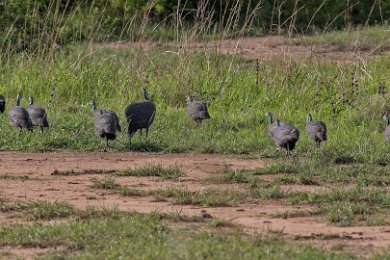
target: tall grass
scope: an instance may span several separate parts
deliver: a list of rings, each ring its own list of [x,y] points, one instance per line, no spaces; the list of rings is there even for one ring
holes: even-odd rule
[[[93,119],[89,102],[96,97],[99,106],[110,108],[117,112],[125,129],[124,109],[131,102],[141,99],[140,88],[146,87],[157,106],[157,114],[149,141],[143,142],[139,139],[132,148],[159,151],[180,151],[195,150],[203,152],[236,153],[257,153],[263,156],[279,156],[265,129],[266,119],[263,112],[271,111],[278,117],[304,129],[306,113],[311,112],[315,119],[325,120],[329,129],[329,140],[320,151],[316,151],[303,133],[298,144],[297,154],[333,159],[339,157],[351,157],[356,161],[375,162],[388,161],[388,148],[383,137],[384,124],[381,120],[383,114],[389,111],[387,93],[378,93],[386,78],[383,72],[390,69],[390,63],[386,57],[368,60],[365,64],[350,64],[343,66],[331,63],[312,61],[298,62],[290,61],[276,61],[259,65],[260,77],[256,79],[256,64],[236,56],[223,56],[210,51],[185,53],[177,55],[165,52],[171,47],[150,50],[128,49],[113,49],[97,47],[79,46],[67,48],[57,53],[55,62],[50,64],[23,54],[14,55],[12,60],[3,63],[0,76],[0,90],[8,99],[8,107],[12,106],[17,93],[21,90],[25,96],[34,95],[37,104],[47,107],[48,114],[52,127],[47,133],[19,134],[17,130],[10,126],[5,115],[1,116],[0,148],[4,150],[46,150],[67,149],[96,150],[100,139],[94,136]],[[208,102],[212,118],[197,130],[186,115],[185,98],[186,94],[193,94],[196,98]],[[128,150],[127,138],[123,133],[113,145],[116,150]],[[26,97],[22,102],[23,107],[27,105]]]
[[[337,63],[324,61],[313,57],[304,61],[296,61],[291,57],[264,63],[244,59],[237,55],[222,55],[214,50],[206,49],[195,51],[189,48],[189,44],[207,33],[211,14],[202,9],[199,12],[200,21],[191,28],[185,28],[182,22],[176,24],[176,44],[161,42],[158,47],[149,49],[147,43],[143,43],[140,48],[131,47],[118,49],[102,44],[94,44],[93,34],[82,44],[63,46],[52,51],[35,55],[28,52],[10,53],[6,52],[0,55],[0,90],[8,99],[8,110],[19,91],[26,95],[21,105],[26,106],[27,95],[34,95],[36,104],[47,107],[49,119],[52,127],[44,134],[37,133],[20,135],[16,129],[10,126],[5,115],[0,115],[0,150],[40,150],[41,151],[66,149],[87,150],[97,150],[100,143],[99,138],[94,135],[92,114],[89,104],[94,97],[99,106],[117,111],[124,129],[126,125],[123,111],[129,103],[141,99],[140,88],[146,87],[157,106],[157,115],[148,141],[137,139],[131,147],[124,132],[113,144],[113,150],[139,150],[177,152],[190,151],[244,154],[253,152],[261,157],[278,157],[284,154],[276,150],[266,131],[267,122],[264,113],[270,110],[279,118],[292,123],[303,131],[306,113],[311,112],[315,118],[326,122],[329,129],[329,140],[318,152],[303,133],[294,154],[324,160],[367,162],[386,164],[389,159],[389,147],[384,141],[382,115],[389,112],[386,73],[390,67],[390,60],[386,57],[368,59],[362,58],[354,63]],[[204,123],[201,128],[196,129],[186,114],[185,97],[188,93],[208,103],[212,119]],[[227,16],[229,24],[223,37],[236,30],[234,11]],[[245,35],[245,31],[251,27],[252,12],[248,16],[239,36]],[[138,29],[142,34],[148,24],[148,8],[143,16],[145,20]],[[179,12],[176,19],[182,19]],[[243,39],[238,36],[237,43]]]

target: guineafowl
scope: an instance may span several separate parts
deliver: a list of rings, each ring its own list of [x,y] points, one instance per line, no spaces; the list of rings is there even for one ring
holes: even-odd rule
[[[327,139],[327,129],[325,123],[321,121],[317,121],[313,120],[311,114],[308,114],[307,116],[307,120],[308,122],[306,126],[306,131],[310,139],[316,142],[318,149],[320,146],[321,142],[326,141]]]
[[[384,131],[385,140],[390,143],[390,118],[386,115],[385,114],[383,118],[386,124],[385,133]]]
[[[39,126],[42,133],[44,127],[49,127],[47,116],[45,109],[39,106],[33,105],[33,97],[30,96],[29,99],[29,105],[27,108],[27,110],[33,126]]]
[[[16,101],[16,106],[12,107],[8,114],[10,120],[12,124],[16,127],[20,128],[20,133],[24,127],[25,128],[30,131],[32,132],[33,131],[32,127],[32,123],[28,113],[26,109],[20,106],[20,101],[22,97],[22,95],[18,93]]]
[[[4,113],[6,104],[6,101],[3,95],[0,95],[0,114]]]
[[[202,120],[209,119],[210,119],[210,116],[208,111],[207,104],[201,101],[193,101],[191,97],[192,96],[187,96],[187,111],[190,117],[196,122],[196,126],[198,127],[202,122]]]
[[[142,94],[146,101],[130,103],[125,110],[125,115],[127,120],[128,126],[128,133],[130,141],[132,137],[137,130],[139,130],[142,138],[142,129],[146,129],[146,139],[148,136],[148,132],[150,127],[154,120],[156,112],[156,107],[153,102],[149,100],[146,89],[142,88]]]
[[[115,113],[107,109],[97,109],[96,101],[94,99],[92,102],[92,106],[94,114],[94,125],[96,133],[102,138],[106,139],[106,145],[101,151],[106,152],[108,148],[108,140],[115,140],[116,138],[116,134],[117,132],[121,132],[121,128],[119,123],[119,119]]]
[[[290,156],[290,151],[294,149],[295,145],[299,138],[300,133],[299,130],[292,125],[284,122],[280,122],[277,118],[276,122],[273,122],[272,114],[269,112],[266,114],[269,119],[269,123],[270,122],[267,126],[268,131],[271,137],[274,141],[276,145],[282,148],[286,149],[286,156]]]

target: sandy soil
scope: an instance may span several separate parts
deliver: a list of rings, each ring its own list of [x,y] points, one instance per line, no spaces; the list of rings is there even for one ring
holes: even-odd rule
[[[242,226],[244,230],[250,233],[258,233],[275,234],[284,238],[302,243],[312,243],[329,248],[338,248],[365,256],[375,253],[389,247],[390,243],[390,226],[363,227],[348,227],[342,228],[329,225],[326,221],[320,217],[310,215],[311,207],[304,205],[291,206],[275,201],[262,201],[257,204],[243,204],[236,207],[221,207],[211,208],[177,205],[169,201],[157,201],[152,197],[122,197],[109,191],[90,188],[92,178],[105,178],[101,170],[121,169],[160,164],[164,166],[171,165],[178,165],[185,174],[179,181],[163,180],[157,177],[118,177],[114,179],[117,183],[138,189],[165,189],[171,187],[187,188],[191,190],[200,190],[209,188],[218,189],[245,189],[245,186],[237,184],[209,184],[203,180],[218,173],[226,167],[235,168],[249,168],[262,167],[268,163],[260,160],[246,159],[231,156],[194,154],[159,154],[137,153],[108,153],[102,159],[99,153],[36,153],[0,152],[0,176],[26,176],[30,178],[0,178],[0,199],[8,201],[27,200],[63,201],[71,204],[78,208],[93,207],[131,211],[148,212],[155,211],[181,213],[187,215],[200,215],[207,213],[216,218],[227,220]],[[287,211],[305,211],[304,217],[282,218],[274,218],[275,214]],[[67,171],[74,170],[77,174],[69,176],[52,175],[54,170]],[[6,214],[0,214],[1,223],[12,223]],[[295,185],[288,188],[300,190],[299,185]],[[24,253],[12,248],[12,252],[18,251],[17,255]]]

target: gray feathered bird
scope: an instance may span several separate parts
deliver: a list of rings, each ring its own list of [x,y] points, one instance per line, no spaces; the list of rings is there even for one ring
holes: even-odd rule
[[[31,120],[33,126],[39,126],[41,130],[41,132],[43,132],[43,128],[48,127],[49,127],[47,116],[45,109],[39,106],[34,105],[33,102],[34,102],[33,97],[30,96],[29,99],[29,106],[27,107],[27,111]]]
[[[384,133],[385,139],[386,141],[390,143],[390,120],[388,116],[386,115],[384,115],[383,119],[384,119],[386,126]]]
[[[307,116],[307,120],[308,122],[306,126],[306,131],[310,139],[316,142],[318,149],[320,146],[321,142],[326,141],[327,139],[327,129],[325,123],[321,121],[317,121],[313,120],[311,114],[308,114]]]
[[[95,130],[97,134],[98,135],[106,140],[106,144],[102,151],[105,152],[107,151],[109,145],[108,142],[110,140],[115,140],[116,138],[116,134],[117,132],[121,132],[121,128],[119,123],[119,119],[115,113],[107,109],[97,109],[96,101],[94,99],[92,102],[92,106],[94,114],[94,124]]]
[[[292,125],[284,122],[280,122],[277,118],[276,122],[273,122],[272,114],[269,111],[266,115],[269,119],[269,123],[267,126],[268,131],[272,139],[273,139],[275,143],[278,147],[286,149],[286,156],[290,156],[290,151],[294,149],[297,141],[298,141],[300,133],[299,130]]]
[[[30,131],[32,132],[33,131],[32,127],[32,123],[28,113],[26,109],[20,106],[20,101],[23,95],[19,94],[17,96],[16,102],[16,106],[12,107],[8,114],[10,122],[16,127],[20,128],[20,133],[24,127],[25,128]]]
[[[187,111],[190,117],[191,117],[196,123],[197,128],[202,122],[202,120],[209,119],[211,118],[208,111],[207,104],[201,101],[193,101],[191,97],[192,96],[187,96]]]
[[[128,126],[128,133],[130,141],[135,132],[139,129],[142,137],[142,129],[146,129],[146,139],[148,136],[148,132],[150,127],[154,120],[156,112],[156,107],[153,102],[149,100],[146,89],[142,88],[142,94],[146,101],[130,103],[125,110],[125,115],[127,120]]]
[[[6,104],[6,101],[3,95],[0,95],[0,114],[3,113],[4,113]]]

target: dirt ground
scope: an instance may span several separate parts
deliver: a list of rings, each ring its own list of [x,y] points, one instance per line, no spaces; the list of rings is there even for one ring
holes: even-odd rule
[[[200,216],[207,213],[216,218],[230,221],[241,226],[247,233],[259,233],[276,235],[286,239],[303,243],[310,243],[333,249],[337,248],[363,256],[371,255],[389,247],[390,243],[390,226],[376,226],[338,227],[330,225],[322,217],[309,215],[302,217],[280,218],[273,217],[277,213],[298,210],[310,210],[309,206],[304,205],[290,206],[277,201],[268,200],[262,201],[257,204],[242,204],[236,207],[217,207],[213,208],[177,205],[168,201],[157,201],[152,197],[146,196],[124,197],[105,190],[94,189],[90,187],[93,178],[102,179],[106,175],[100,170],[108,170],[134,168],[150,165],[176,165],[182,169],[184,176],[178,181],[166,180],[156,177],[115,177],[116,183],[138,189],[166,189],[172,187],[178,187],[196,191],[209,188],[218,189],[242,189],[246,187],[239,184],[213,184],[205,182],[206,178],[218,174],[226,167],[237,169],[262,167],[271,162],[230,156],[203,154],[159,154],[137,153],[108,153],[102,158],[99,153],[79,153],[75,152],[41,153],[0,152],[0,199],[5,201],[32,200],[57,201],[65,202],[82,209],[91,206],[101,208],[128,211],[150,212],[155,211],[174,213],[180,213],[192,216]],[[68,176],[52,175],[55,170],[62,171],[69,171],[73,170],[76,174]],[[0,216],[1,223],[12,223],[15,219],[10,219],[3,212]],[[3,176],[27,176],[30,178],[7,178]],[[299,184],[287,188],[300,190]]]
[[[179,44],[171,42],[166,43],[150,42],[116,42],[100,45],[99,47],[118,49],[134,48],[143,49],[152,49],[157,47],[170,53],[177,54],[188,51],[197,51],[212,50],[222,54],[237,54],[249,59],[254,60],[258,59],[260,63],[275,60],[286,60],[295,59],[299,60],[314,59],[317,61],[328,60],[349,63],[356,62],[360,62],[366,58],[378,54],[378,53],[370,51],[340,51],[337,46],[327,45],[294,45],[288,43],[288,39],[284,36],[271,36],[262,37],[246,37],[242,39],[226,40],[213,40],[202,42],[184,42]]]

